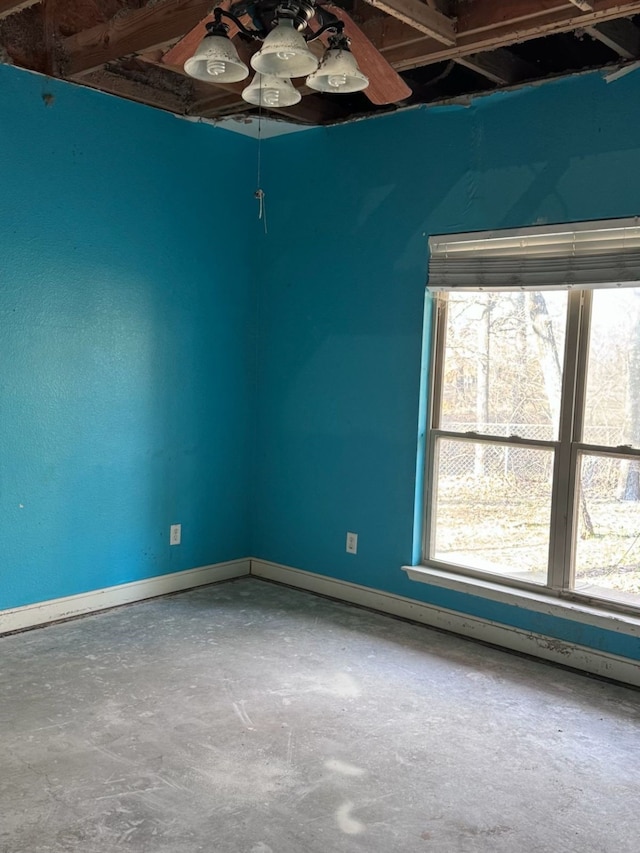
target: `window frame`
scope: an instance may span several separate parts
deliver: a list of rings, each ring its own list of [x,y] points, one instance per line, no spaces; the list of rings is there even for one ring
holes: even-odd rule
[[[587,594],[572,588],[575,582],[575,550],[579,503],[579,460],[582,454],[640,460],[640,449],[625,445],[615,447],[582,442],[593,291],[586,289],[569,289],[568,294],[559,427],[557,439],[553,441],[499,436],[475,432],[459,433],[438,427],[443,395],[443,372],[447,326],[448,299],[446,291],[428,294],[432,302],[429,356],[427,416],[421,552],[423,567],[484,583],[577,603],[585,606],[638,616],[640,605]],[[439,560],[431,556],[437,507],[436,472],[437,441],[440,437],[509,446],[554,449],[554,457],[549,534],[549,545],[546,583],[537,583]]]

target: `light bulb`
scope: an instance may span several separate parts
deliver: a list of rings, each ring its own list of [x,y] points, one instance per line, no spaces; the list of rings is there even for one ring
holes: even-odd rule
[[[218,76],[224,74],[226,70],[226,65],[225,61],[212,59],[207,61],[206,65],[207,73],[212,76]]]
[[[248,102],[257,106],[261,105],[267,108],[282,108],[295,105],[301,100],[301,94],[293,86],[290,79],[273,75],[264,75],[257,73],[251,83],[242,92],[243,99]]]
[[[318,66],[318,59],[310,50],[303,34],[297,28],[293,19],[287,17],[280,19],[276,18],[276,25],[264,39],[262,47],[251,57],[251,65],[259,73],[289,78],[306,76],[316,70]],[[295,0],[295,3],[302,2],[305,7],[307,3],[313,4],[313,0]],[[269,4],[277,5],[278,0],[268,0]]]
[[[278,105],[280,98],[280,94],[279,90],[272,88],[263,89],[263,101],[266,106],[270,106],[274,107]]]
[[[331,87],[338,88],[346,84],[346,74],[333,74],[328,76],[328,82]]]
[[[184,67],[186,73],[193,78],[210,83],[215,79],[215,83],[229,83],[238,82],[246,78],[249,72],[247,66],[240,60],[236,48],[228,37],[226,25],[219,25],[209,24],[207,34],[197,48],[193,56],[186,60]]]

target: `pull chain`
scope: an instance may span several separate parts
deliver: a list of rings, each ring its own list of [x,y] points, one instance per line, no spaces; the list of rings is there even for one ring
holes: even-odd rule
[[[265,199],[265,195],[264,191],[261,187],[261,164],[262,126],[262,105],[260,102],[258,117],[258,141],[257,164],[257,188],[254,194],[259,203],[259,212],[258,219],[263,221],[265,235],[267,232],[267,225]]]

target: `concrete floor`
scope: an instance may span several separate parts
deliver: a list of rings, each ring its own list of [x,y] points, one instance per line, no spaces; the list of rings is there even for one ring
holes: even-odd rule
[[[330,853],[334,851],[465,853],[478,850],[494,853],[636,853],[640,848],[640,693],[468,642],[254,579],[241,580],[140,604],[0,640],[0,852],[5,853],[165,853]]]

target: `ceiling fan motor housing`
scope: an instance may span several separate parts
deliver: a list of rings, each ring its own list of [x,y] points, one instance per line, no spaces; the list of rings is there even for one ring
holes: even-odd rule
[[[300,31],[304,30],[315,13],[315,4],[314,0],[284,0],[278,4],[276,12],[276,19],[288,18],[293,20],[295,27]]]
[[[254,26],[263,38],[275,27],[280,20],[289,19],[297,30],[303,31],[316,13],[315,0],[240,0],[232,4],[229,11],[239,17],[247,14],[251,19]]]

